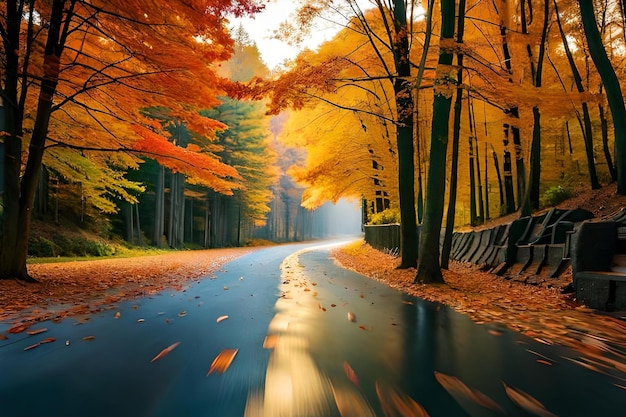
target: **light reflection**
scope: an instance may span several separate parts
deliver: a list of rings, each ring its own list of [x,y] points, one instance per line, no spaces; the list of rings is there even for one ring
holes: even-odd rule
[[[254,392],[248,396],[245,417],[298,417],[302,416],[321,417],[334,414],[331,384],[327,376],[322,373],[315,363],[310,353],[308,339],[304,336],[310,334],[310,325],[306,319],[318,308],[311,291],[305,291],[307,284],[298,261],[299,253],[295,253],[285,259],[281,265],[281,278],[283,283],[280,288],[284,296],[278,299],[275,307],[277,312],[268,327],[268,333],[275,337],[276,342],[271,353],[266,373],[264,393]]]

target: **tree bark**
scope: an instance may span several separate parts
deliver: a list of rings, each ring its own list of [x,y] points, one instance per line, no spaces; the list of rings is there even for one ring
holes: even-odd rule
[[[415,174],[413,132],[413,107],[410,56],[406,11],[404,0],[394,0],[394,23],[396,35],[393,47],[393,53],[397,75],[394,81],[393,86],[396,99],[397,116],[397,124],[396,135],[398,154],[399,201],[401,222],[400,241],[401,261],[399,268],[405,268],[415,267],[418,250],[417,226],[415,200]]]
[[[462,87],[463,75],[463,53],[457,53],[457,82],[456,95],[454,107],[453,136],[449,199],[446,220],[446,225],[441,253],[441,268],[448,269],[455,221],[458,175],[459,153],[460,132],[462,108],[462,97],[463,91]],[[457,20],[457,43],[463,43],[464,27],[465,5],[465,0],[459,0],[459,16]]]
[[[52,108],[53,98],[57,88],[60,69],[60,58],[64,49],[63,18],[66,0],[54,0],[52,6],[44,55],[43,70],[34,125],[31,137],[27,161],[20,182],[19,177],[21,163],[21,141],[17,137],[21,132],[21,122],[16,108],[10,109],[7,122],[12,125],[5,141],[5,186],[2,245],[2,252],[0,256],[0,278],[15,278],[32,282],[34,279],[28,275],[26,263],[33,205],[37,187]],[[8,97],[17,99],[18,61],[8,57],[5,92],[12,94]],[[9,44],[12,50],[19,50],[19,25],[21,21],[21,10],[19,15],[10,17],[9,20],[17,19],[15,31],[8,35],[11,40],[5,40],[5,45]],[[10,13],[18,9],[15,5],[9,5]],[[76,3],[72,0],[70,8]],[[16,101],[8,106],[15,105]],[[9,53],[4,57],[13,55]]]
[[[596,22],[593,2],[585,0],[579,0],[579,4],[583,26],[589,49],[590,54],[605,87],[607,99],[612,115],[614,128],[615,144],[615,154],[617,181],[617,193],[621,195],[626,195],[626,110],[620,85],[614,69],[608,57]]]
[[[426,207],[422,229],[420,236],[420,251],[415,282],[434,283],[440,283],[444,282],[440,266],[440,239],[444,205],[446,170],[446,158],[449,128],[449,120],[452,98],[452,82],[449,76],[453,58],[452,53],[444,47],[440,50],[436,80],[437,87],[433,101],[433,119],[431,137],[431,146],[426,197]],[[454,37],[455,9],[455,0],[441,0],[441,7],[442,24],[441,29],[441,43],[449,42]]]

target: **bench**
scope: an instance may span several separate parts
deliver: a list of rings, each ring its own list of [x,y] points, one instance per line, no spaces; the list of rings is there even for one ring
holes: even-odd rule
[[[577,233],[573,236],[572,249],[572,259],[573,283],[577,299],[589,307],[605,311],[626,310],[626,250],[626,226],[611,220],[584,222]]]

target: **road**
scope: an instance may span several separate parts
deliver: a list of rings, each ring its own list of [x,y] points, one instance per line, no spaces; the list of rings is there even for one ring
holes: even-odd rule
[[[255,251],[227,264],[215,277],[193,282],[181,292],[166,291],[150,297],[124,302],[96,315],[42,323],[31,329],[46,328],[46,332],[34,335],[22,333],[0,342],[0,416],[209,416],[222,417],[443,416],[614,416],[626,409],[626,374],[617,370],[609,374],[596,373],[575,363],[576,353],[559,346],[546,346],[496,324],[480,325],[446,307],[411,297],[335,265],[329,257],[330,244],[308,243],[272,247]],[[54,342],[36,344],[52,337]]]

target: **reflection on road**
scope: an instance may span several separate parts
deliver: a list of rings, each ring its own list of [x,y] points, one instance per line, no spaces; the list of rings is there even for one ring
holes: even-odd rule
[[[437,416],[523,416],[588,415],[593,410],[604,413],[620,409],[626,402],[612,383],[622,378],[616,374],[604,379],[587,375],[575,384],[581,393],[591,392],[602,397],[592,401],[572,398],[572,383],[582,372],[565,361],[550,363],[536,361],[537,355],[565,356],[565,350],[557,346],[546,347],[497,325],[477,325],[446,307],[416,299],[350,273],[343,273],[332,265],[322,266],[326,252],[308,248],[288,256],[281,265],[281,296],[275,305],[276,313],[268,328],[267,347],[272,349],[266,372],[264,388],[248,394],[245,417],[360,416],[408,417]]]
[[[323,371],[317,364],[310,350],[310,337],[317,333],[314,327],[319,313],[338,306],[334,303],[325,308],[318,298],[317,283],[310,280],[299,262],[300,255],[312,249],[305,249],[286,258],[281,265],[281,296],[276,304],[276,314],[269,326],[268,335],[275,340],[266,373],[265,389],[263,393],[255,392],[249,396],[245,417],[324,417],[338,414],[344,417],[375,417],[376,413],[360,389],[358,377],[347,361],[343,362],[343,375],[330,374]],[[427,416],[426,411],[415,401],[405,394],[399,393],[389,384],[376,382],[376,392],[386,416]],[[347,322],[357,323],[354,312],[348,311],[346,318]],[[363,332],[368,330],[364,325],[358,325]]]

